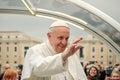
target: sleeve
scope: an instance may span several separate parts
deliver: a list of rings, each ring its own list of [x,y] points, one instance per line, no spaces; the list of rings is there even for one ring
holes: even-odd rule
[[[25,57],[23,64],[23,68],[21,77],[22,79],[21,80],[25,79],[30,77],[32,70],[33,66],[30,65],[29,60],[29,59],[33,53],[34,52],[30,49],[29,49],[26,56]]]
[[[40,56],[39,56],[38,60],[35,61],[34,64],[32,62],[31,65],[34,65],[33,72],[33,74],[39,77],[43,77],[48,76],[62,72],[66,70],[67,68],[67,63],[68,65],[67,61],[63,61],[61,54],[57,54],[53,56],[49,56],[45,58],[44,58]]]

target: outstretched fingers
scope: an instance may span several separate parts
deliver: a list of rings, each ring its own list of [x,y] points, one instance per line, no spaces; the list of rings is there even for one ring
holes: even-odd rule
[[[70,52],[73,54],[79,49],[83,46],[75,45],[77,44],[72,44],[70,48]]]
[[[72,43],[75,44],[76,44],[83,39],[82,37],[77,39]]]

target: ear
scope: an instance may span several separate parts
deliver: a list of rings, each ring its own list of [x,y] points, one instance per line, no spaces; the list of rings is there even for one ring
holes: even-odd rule
[[[51,35],[51,33],[49,31],[47,34],[48,39],[50,39]]]

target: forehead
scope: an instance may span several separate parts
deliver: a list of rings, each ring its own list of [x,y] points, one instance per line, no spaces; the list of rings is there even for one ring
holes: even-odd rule
[[[52,31],[57,32],[69,32],[70,30],[70,29],[64,26],[58,26],[51,28]]]
[[[90,70],[97,70],[97,68],[95,67],[91,67]]]
[[[120,76],[120,74],[113,72],[112,75],[113,76],[117,75]]]
[[[69,37],[70,32],[68,28],[64,27],[57,27],[57,28],[53,30],[53,34],[57,37],[61,37],[59,36],[64,37]]]
[[[97,68],[93,67],[89,70],[97,70],[95,69]]]

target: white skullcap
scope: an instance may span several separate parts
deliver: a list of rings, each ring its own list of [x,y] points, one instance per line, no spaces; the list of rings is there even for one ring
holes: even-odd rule
[[[50,25],[49,29],[50,28],[60,26],[64,26],[68,28],[69,28],[67,23],[63,21],[59,20],[54,22]]]

